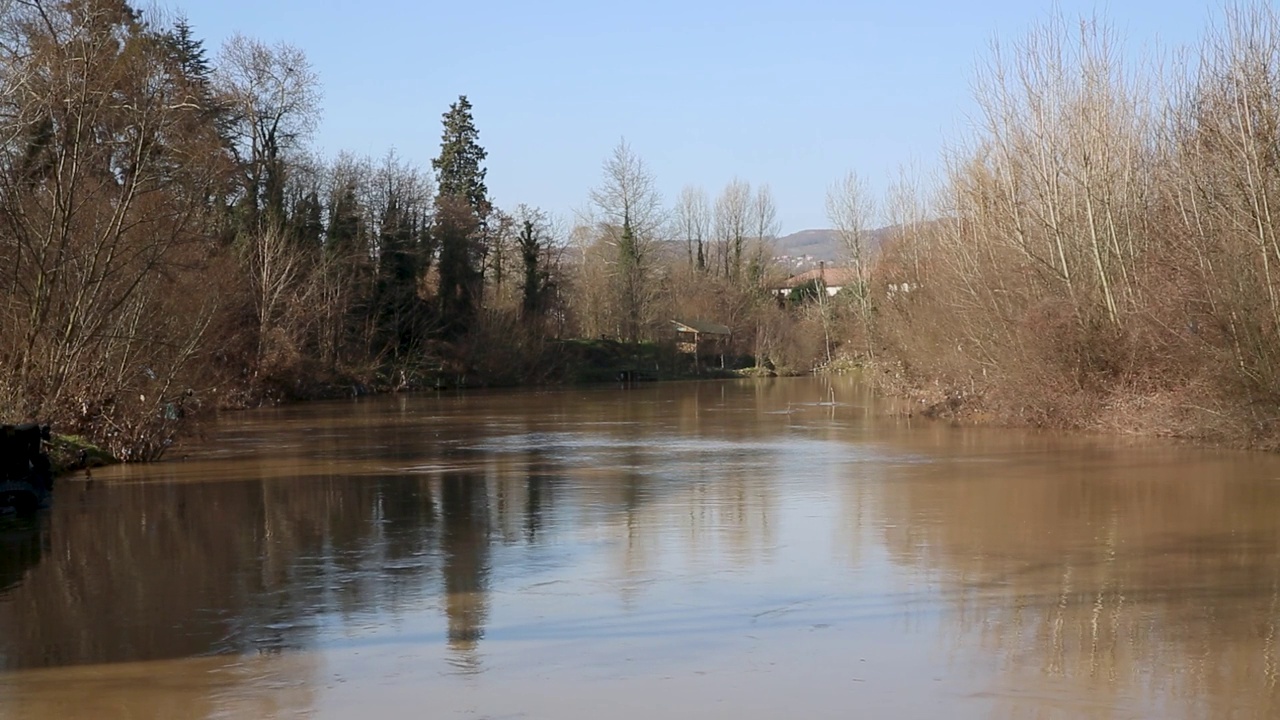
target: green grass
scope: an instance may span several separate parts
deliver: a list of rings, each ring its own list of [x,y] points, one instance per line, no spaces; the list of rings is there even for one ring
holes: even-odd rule
[[[88,467],[97,467],[119,463],[118,459],[102,448],[77,435],[54,435],[50,442],[50,460],[52,469],[55,476]]]

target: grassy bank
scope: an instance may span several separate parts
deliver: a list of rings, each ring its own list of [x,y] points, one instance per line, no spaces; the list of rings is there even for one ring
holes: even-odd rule
[[[84,469],[116,464],[121,461],[104,449],[79,436],[54,434],[50,442],[49,455],[51,468],[55,477]]]

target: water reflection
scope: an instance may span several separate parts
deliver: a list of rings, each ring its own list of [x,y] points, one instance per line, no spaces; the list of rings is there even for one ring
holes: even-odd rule
[[[49,513],[34,524],[0,527],[0,717],[97,717],[127,705],[133,717],[351,716],[374,704],[393,716],[414,714],[427,691],[441,704],[484,715],[573,716],[584,677],[653,714],[702,714],[841,716],[856,682],[859,706],[872,715],[984,717],[1267,716],[1278,712],[1276,639],[1280,594],[1280,459],[1115,441],[953,428],[897,417],[856,383],[798,380],[548,392],[407,396],[234,415],[185,459],[100,473],[96,482],[64,481]],[[467,695],[489,685],[505,692]]]
[[[478,669],[477,644],[483,637],[487,611],[485,595],[488,588],[489,561],[488,494],[482,478],[467,474],[448,474],[441,481],[441,550],[448,625],[447,635],[449,644],[460,666],[472,670]]]
[[[0,518],[0,593],[18,585],[31,567],[38,565],[48,546],[48,536],[44,525],[39,518]]]
[[[953,643],[971,644],[1003,662],[991,692],[1018,698],[1020,682],[1051,688],[1049,706],[1087,687],[1100,707],[1143,707],[1139,699],[1160,699],[1163,714],[1201,717],[1274,716],[1278,711],[1275,634],[1280,601],[1280,527],[1274,520],[1280,497],[1276,458],[1174,448],[1121,448],[1110,442],[1079,442],[1070,454],[1046,438],[1024,437],[992,452],[990,439],[980,447],[960,448],[926,467],[895,466],[881,487],[885,547],[898,563],[932,572],[948,602],[944,631]],[[1008,708],[1009,716],[1025,716],[1047,701],[1038,695],[1020,699]]]

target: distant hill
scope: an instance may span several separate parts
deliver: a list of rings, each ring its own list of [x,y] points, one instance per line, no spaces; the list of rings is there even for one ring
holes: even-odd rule
[[[785,257],[796,267],[815,265],[819,262],[835,263],[844,261],[843,250],[834,229],[809,229],[787,235],[774,241],[774,253],[777,258]],[[894,227],[885,227],[867,231],[867,246],[872,254],[892,231]]]
[[[774,241],[774,251],[776,256],[787,256],[793,258],[800,258],[808,255],[816,261],[820,260],[828,262],[836,260],[840,254],[840,245],[835,231],[830,229],[808,229],[782,237]]]

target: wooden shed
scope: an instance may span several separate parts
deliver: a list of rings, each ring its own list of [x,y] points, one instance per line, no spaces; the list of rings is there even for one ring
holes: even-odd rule
[[[700,367],[702,358],[718,356],[720,367],[724,368],[724,355],[732,338],[732,331],[726,326],[712,322],[700,320],[673,320],[672,324],[676,335],[677,348],[680,352],[692,355],[695,361],[695,366]]]

